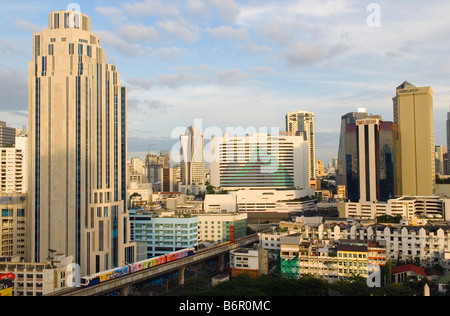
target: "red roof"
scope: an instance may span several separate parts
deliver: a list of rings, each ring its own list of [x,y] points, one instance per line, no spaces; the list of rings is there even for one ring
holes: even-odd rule
[[[415,265],[407,264],[409,265],[405,265],[393,268],[392,271],[393,275],[407,272],[414,272],[418,274],[423,276],[427,276],[424,269],[416,266]]]

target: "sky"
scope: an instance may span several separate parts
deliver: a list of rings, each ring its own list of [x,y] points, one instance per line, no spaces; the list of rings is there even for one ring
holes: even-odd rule
[[[442,0],[427,2],[412,0],[383,1],[339,0],[277,0],[176,0],[80,1],[76,3],[91,19],[92,31],[99,36],[101,45],[107,52],[107,62],[117,66],[122,84],[128,87],[128,143],[129,157],[146,155],[147,151],[171,150],[177,140],[175,136],[199,119],[204,131],[211,127],[223,131],[235,127],[285,130],[285,116],[287,112],[301,110],[314,112],[316,119],[316,156],[327,164],[337,155],[341,116],[362,107],[388,121],[393,120],[392,99],[398,86],[405,80],[420,87],[431,86],[434,92],[435,145],[446,145],[446,120],[450,102],[450,65],[448,58],[450,51],[450,2]],[[48,27],[48,13],[67,9],[71,2],[57,1],[0,1],[0,119],[17,128],[28,125],[28,63],[32,57],[32,34]]]

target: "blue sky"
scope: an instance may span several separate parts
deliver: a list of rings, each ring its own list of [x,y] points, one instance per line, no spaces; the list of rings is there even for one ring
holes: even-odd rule
[[[371,13],[366,10],[371,1],[351,0],[280,0],[276,1],[258,0],[167,0],[77,1],[83,13],[91,16],[93,32],[99,35],[101,44],[107,52],[108,62],[118,66],[122,83],[129,88],[128,134],[130,156],[145,152],[152,143],[152,151],[171,149],[174,142],[170,135],[174,129],[194,124],[194,119],[202,119],[204,128],[217,127],[223,130],[227,127],[278,127],[284,131],[285,113],[295,110],[313,111],[316,115],[317,157],[328,163],[337,153],[341,116],[360,107],[367,107],[370,113],[382,115],[385,120],[392,120],[392,101],[396,87],[406,80],[418,86],[431,86],[434,91],[434,110],[436,145],[446,145],[445,122],[450,102],[449,64],[450,40],[450,2],[441,0],[426,2],[414,0],[379,1],[381,27],[369,27],[367,19]],[[32,52],[32,32],[47,28],[49,11],[64,10],[70,2],[58,1],[0,1],[0,118],[15,128],[27,124],[27,68]]]

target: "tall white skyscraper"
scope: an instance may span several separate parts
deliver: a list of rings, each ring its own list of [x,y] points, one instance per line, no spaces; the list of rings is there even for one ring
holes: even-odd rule
[[[316,166],[315,162],[316,156],[316,145],[315,122],[315,116],[313,112],[301,111],[295,111],[287,114],[286,117],[286,129],[287,135],[292,136],[302,136],[309,144],[309,174],[310,180],[316,180]]]
[[[83,275],[94,273],[133,262],[135,257],[135,246],[130,241],[129,221],[126,206],[126,178],[127,128],[126,124],[127,90],[121,86],[117,67],[106,63],[106,55],[96,34],[91,32],[91,20],[86,14],[70,11],[57,11],[49,14],[49,28],[33,34],[33,60],[29,64],[29,198],[28,221],[31,227],[28,261],[42,262],[48,258],[51,251],[73,256],[80,267]]]
[[[447,115],[446,127],[447,135],[447,150],[450,150],[450,112],[448,112]],[[446,174],[450,174],[450,159],[448,159],[448,155],[447,153],[447,157],[446,164],[447,162],[446,170]]]
[[[181,177],[181,185],[193,185],[204,184],[205,179],[204,142],[204,135],[196,127],[190,126],[186,131],[186,133],[180,136],[181,148],[180,153],[181,161],[180,165]]]

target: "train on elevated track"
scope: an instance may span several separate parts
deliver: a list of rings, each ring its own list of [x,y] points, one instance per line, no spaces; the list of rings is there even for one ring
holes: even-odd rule
[[[180,251],[145,260],[122,267],[102,272],[81,278],[81,287],[85,288],[120,278],[124,276],[128,275],[152,268],[160,265],[178,260],[194,255],[196,252],[195,248],[189,248]]]

